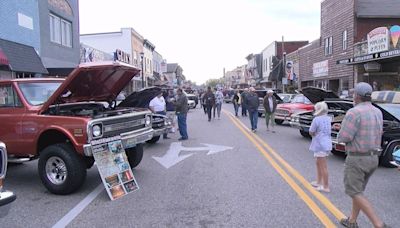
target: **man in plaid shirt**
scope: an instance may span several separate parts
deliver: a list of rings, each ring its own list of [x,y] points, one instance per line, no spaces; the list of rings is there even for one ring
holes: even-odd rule
[[[346,144],[346,149],[347,157],[345,162],[344,179],[345,191],[352,199],[352,209],[350,217],[340,220],[341,224],[346,227],[358,227],[356,220],[360,211],[363,211],[374,225],[374,227],[388,227],[376,214],[372,206],[363,193],[370,177],[377,168],[379,160],[378,156],[380,152],[383,127],[383,119],[382,112],[371,104],[371,98],[372,88],[368,83],[360,82],[355,87],[353,100],[356,106],[348,111],[341,125],[334,125],[334,128],[341,128],[338,137],[338,142]]]

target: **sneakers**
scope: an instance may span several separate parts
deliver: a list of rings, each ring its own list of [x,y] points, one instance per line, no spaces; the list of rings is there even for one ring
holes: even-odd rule
[[[320,185],[316,187],[314,187],[317,191],[321,192],[330,193],[330,189],[328,188],[324,188],[324,187]]]
[[[344,227],[353,228],[357,228],[359,227],[357,223],[357,222],[352,223],[349,218],[344,218],[340,220],[340,224],[344,226]]]
[[[179,141],[188,140],[188,138],[184,138],[182,137],[178,139]]]
[[[313,181],[309,183],[314,187],[318,187],[321,185],[317,183],[319,182],[315,181]]]

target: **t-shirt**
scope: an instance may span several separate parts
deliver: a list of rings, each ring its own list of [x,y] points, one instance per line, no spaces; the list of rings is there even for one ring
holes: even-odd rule
[[[157,96],[151,100],[149,104],[149,108],[150,107],[155,111],[153,112],[158,112],[165,111],[166,103],[163,97],[161,96],[159,99]]]
[[[215,94],[216,99],[216,103],[218,104],[222,104],[223,102],[223,93],[221,91],[217,91]]]
[[[312,138],[312,141],[309,149],[313,152],[325,152],[330,151],[332,150],[331,129],[331,123],[332,117],[331,117],[327,115],[321,115],[323,116],[318,116],[313,119],[309,132],[313,132],[317,134]]]

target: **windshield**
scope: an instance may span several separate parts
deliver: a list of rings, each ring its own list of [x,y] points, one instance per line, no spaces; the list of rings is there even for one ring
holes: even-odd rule
[[[288,103],[290,100],[291,95],[287,94],[279,94],[279,96],[282,100],[283,102]]]
[[[35,83],[20,83],[19,86],[24,96],[28,103],[35,106],[40,105],[46,102],[49,98],[61,84],[63,82],[37,82]]]
[[[295,96],[292,100],[291,103],[300,103],[307,104],[311,104],[311,101],[303,95],[299,95]]]
[[[384,103],[386,104],[376,104],[379,106],[384,109],[392,115],[398,119],[400,119],[400,104],[390,104]]]

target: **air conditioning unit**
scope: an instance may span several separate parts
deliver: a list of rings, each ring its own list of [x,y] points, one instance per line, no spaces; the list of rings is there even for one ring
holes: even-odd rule
[[[364,64],[364,68],[366,72],[377,72],[381,71],[381,64],[380,64],[376,62],[369,62]]]

